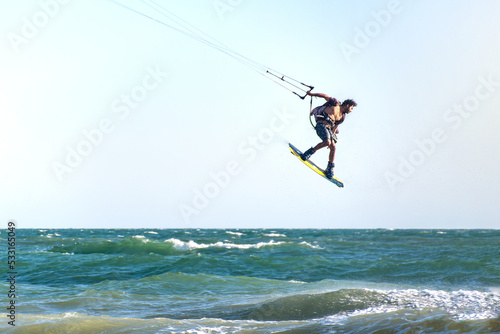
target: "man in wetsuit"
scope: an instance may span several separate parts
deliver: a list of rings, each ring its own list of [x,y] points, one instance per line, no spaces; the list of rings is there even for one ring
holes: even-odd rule
[[[344,122],[346,115],[350,113],[357,104],[354,100],[350,99],[345,100],[342,104],[336,99],[320,93],[312,93],[309,91],[307,95],[324,98],[327,102],[321,106],[314,109],[311,113],[315,115],[316,123],[316,134],[323,140],[320,143],[304,152],[301,156],[301,160],[307,160],[318,150],[324,147],[329,147],[330,151],[328,164],[325,170],[325,176],[330,179],[333,177],[334,160],[337,140],[336,133],[338,133],[338,126]]]

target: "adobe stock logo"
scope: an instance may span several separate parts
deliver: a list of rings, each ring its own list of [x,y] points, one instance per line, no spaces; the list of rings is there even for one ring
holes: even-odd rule
[[[210,180],[200,187],[194,188],[191,203],[183,203],[178,206],[179,212],[186,224],[190,224],[193,217],[200,215],[205,210],[209,207],[210,203],[222,193],[230,184],[233,179],[242,173],[245,163],[248,164],[254,161],[262,151],[263,151],[274,141],[278,134],[285,130],[286,128],[297,115],[283,108],[282,110],[273,110],[273,115],[270,119],[267,126],[260,129],[255,135],[249,136],[239,144],[237,148],[238,158],[228,161],[225,165],[223,170],[208,173]]]
[[[373,40],[381,34],[383,28],[385,28],[391,23],[394,16],[399,14],[403,11],[399,0],[391,0],[387,5],[387,9],[382,9],[378,11],[372,11],[371,15],[373,19],[367,22],[362,30],[357,25],[354,29],[355,35],[352,44],[344,42],[340,44],[340,48],[347,62],[350,63],[353,55],[362,53],[361,51],[369,46]]]
[[[21,47],[26,45],[34,38],[38,36],[42,29],[46,27],[52,19],[56,17],[59,13],[62,5],[67,5],[70,1],[68,0],[47,0],[39,2],[40,10],[36,11],[31,17],[23,17],[20,33],[10,32],[6,35],[13,49],[17,53],[21,52]]]
[[[82,164],[85,158],[91,155],[97,147],[101,146],[107,137],[114,132],[118,123],[116,119],[122,122],[135,110],[139,108],[142,102],[148,98],[152,92],[158,89],[168,75],[157,66],[157,68],[147,67],[142,81],[134,86],[126,93],[122,94],[111,103],[111,112],[116,115],[114,120],[110,117],[104,117],[99,120],[96,127],[89,129],[83,129],[78,142],[74,145],[66,145],[64,158],[59,161],[55,160],[51,165],[54,173],[59,181],[61,182]]]
[[[394,191],[396,186],[404,182],[414,174],[419,166],[422,166],[431,155],[435,154],[439,145],[444,143],[448,138],[448,131],[443,127],[437,127],[432,130],[430,137],[419,140],[415,140],[416,148],[405,156],[398,156],[399,163],[395,171],[386,171],[384,176],[388,186]],[[493,79],[493,75],[491,73],[488,78],[481,76],[478,77],[478,83],[474,90],[474,93],[464,97],[461,103],[456,103],[445,111],[443,115],[444,122],[449,124],[452,130],[458,130],[462,125],[465,119],[469,118],[479,109],[481,102],[491,98],[500,86],[500,82]]]
[[[214,8],[218,15],[220,20],[223,21],[224,17],[227,12],[232,12],[235,8],[241,4],[243,0],[215,0],[213,3]]]

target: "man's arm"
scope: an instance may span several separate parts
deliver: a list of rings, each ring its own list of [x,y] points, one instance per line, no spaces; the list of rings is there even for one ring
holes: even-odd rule
[[[332,129],[332,133],[334,134],[338,134],[339,132],[338,128],[340,124],[340,123],[336,124],[335,124]]]
[[[309,91],[305,94],[315,97],[319,97],[324,98],[327,102],[331,100],[336,100],[332,98],[325,94],[319,93],[311,93],[311,91]],[[340,107],[341,106],[337,105],[331,108],[327,108],[327,110],[324,110],[325,113],[329,115],[337,113],[337,114],[340,113]]]
[[[329,101],[331,99],[328,95],[320,93],[311,93],[311,91],[308,91],[306,94],[313,97],[319,97],[323,98],[327,101]]]

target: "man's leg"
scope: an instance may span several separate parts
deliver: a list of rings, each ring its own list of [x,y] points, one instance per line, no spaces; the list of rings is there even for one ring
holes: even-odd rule
[[[329,146],[329,141],[327,140],[318,144],[314,147],[312,147],[306,151],[301,155],[301,159],[304,161],[308,160],[312,154],[313,154],[318,150],[324,147]]]
[[[334,174],[333,170],[334,166],[334,161],[336,149],[335,141],[331,140],[328,146],[330,150],[329,157],[329,159],[327,167],[325,170],[325,176],[330,179],[332,178]]]
[[[314,147],[313,149],[315,152],[320,149],[324,147],[329,146],[330,144],[329,140],[324,140],[326,141],[321,142]]]
[[[332,143],[329,145],[328,145],[330,150],[329,157],[329,162],[333,164],[334,162],[335,154],[336,150],[336,146],[334,142],[330,142]]]
[[[314,147],[312,147],[306,151],[301,155],[301,159],[305,161],[309,159],[316,151],[322,148],[330,145],[331,131],[329,131],[328,127],[321,123],[318,123],[315,128],[317,134],[323,141],[318,144]]]

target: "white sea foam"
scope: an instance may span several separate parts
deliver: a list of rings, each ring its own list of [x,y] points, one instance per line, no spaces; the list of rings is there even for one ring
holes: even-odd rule
[[[461,320],[466,320],[489,319],[497,317],[497,313],[494,311],[500,304],[500,295],[496,293],[488,292],[464,290],[450,291],[424,289],[424,290],[409,289],[405,290],[395,290],[389,291],[387,297],[393,302],[405,308],[416,309],[421,309],[438,308],[443,310]]]
[[[401,290],[380,290],[374,289],[373,291],[383,294],[384,303],[382,305],[356,310],[352,312],[337,314],[326,317],[322,319],[322,323],[330,325],[343,325],[347,321],[353,317],[380,314],[384,314],[401,311],[421,313],[425,312],[429,314],[447,314],[457,321],[468,321],[488,319],[494,319],[498,317],[497,311],[500,304],[500,295],[487,292],[459,290],[458,291],[426,290],[409,289]]]
[[[270,233],[268,234],[264,234],[264,236],[273,237],[286,237],[286,235],[277,233]]]
[[[243,330],[243,327],[239,326],[227,326],[218,325],[214,326],[199,326],[195,329],[190,329],[184,332],[187,334],[206,334],[211,333],[218,334],[233,333],[237,333]]]
[[[179,250],[188,250],[209,248],[213,247],[215,248],[219,248],[234,249],[232,248],[241,249],[249,249],[253,248],[257,249],[266,246],[279,245],[284,242],[276,242],[272,240],[268,242],[260,242],[256,244],[238,244],[223,242],[219,242],[208,244],[199,244],[191,240],[187,242],[182,241],[178,239],[172,238],[165,241],[172,243],[174,247]]]
[[[304,245],[305,245],[310,247],[314,249],[325,249],[323,248],[318,245],[313,245],[305,241],[304,241],[299,244]]]
[[[209,244],[198,243],[192,240],[188,241],[184,241],[174,238],[170,238],[164,242],[169,242],[173,244],[174,248],[178,250],[187,250],[213,248],[239,249],[256,249],[267,246],[272,246],[284,244],[291,244],[288,242],[271,240],[267,242],[261,242],[254,244],[238,244],[232,243],[227,240]],[[324,249],[321,247],[304,241],[299,244],[310,247],[314,249]]]
[[[145,236],[141,235],[134,235],[136,236],[132,236],[132,238],[138,239],[145,243],[149,242],[149,238],[148,240]]]
[[[228,234],[234,235],[241,236],[244,234],[240,232],[238,232],[226,231],[227,235]]]

